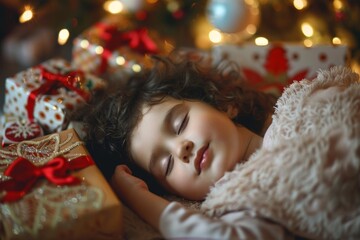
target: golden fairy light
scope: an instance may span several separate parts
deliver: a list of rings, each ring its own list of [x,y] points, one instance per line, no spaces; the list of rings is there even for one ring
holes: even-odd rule
[[[58,37],[58,43],[61,45],[67,44],[65,43],[68,41],[70,34],[70,33],[67,29],[63,28],[65,29],[61,29],[59,32]]]
[[[139,64],[135,64],[132,66],[132,70],[135,72],[140,72],[142,68],[141,67]]]
[[[253,24],[249,24],[246,28],[246,32],[251,35],[255,34],[257,30],[257,27]]]
[[[22,23],[29,21],[33,18],[33,13],[32,8],[28,5],[27,4],[24,8],[24,10],[22,14],[21,14],[19,18],[19,22]]]
[[[268,45],[269,42],[267,38],[263,37],[257,37],[255,40],[255,44],[259,46],[264,46]]]
[[[173,12],[174,12],[180,9],[180,6],[178,2],[176,1],[170,1],[167,3],[167,7],[168,11]]]
[[[87,49],[89,46],[90,45],[88,40],[84,39],[83,38],[80,42],[80,47],[84,49]]]
[[[109,1],[105,1],[103,5],[103,9],[108,12],[112,14],[117,14],[123,11],[124,7],[122,3],[123,2],[121,2],[117,0],[107,0]]]
[[[126,62],[125,58],[123,56],[119,56],[117,57],[116,58],[116,64],[122,66],[120,65],[124,65]]]
[[[312,47],[313,45],[313,43],[310,39],[306,39],[303,41],[304,45],[304,46],[308,47]]]
[[[339,37],[335,37],[332,39],[332,43],[335,45],[340,45],[342,43],[340,38]]]
[[[301,24],[301,28],[302,32],[306,37],[310,37],[313,36],[314,33],[314,29],[313,28],[309,23],[305,22]]]
[[[343,8],[343,4],[341,0],[334,0],[333,3],[333,7],[337,10],[341,10]]]
[[[102,46],[96,46],[95,49],[95,53],[100,55],[101,54],[105,51],[104,50]]]
[[[293,0],[293,4],[294,6],[297,10],[301,10],[305,8],[305,6],[306,8],[308,4],[307,0]]]
[[[209,34],[209,38],[212,43],[220,43],[222,40],[222,35],[218,30],[214,29],[210,31]]]

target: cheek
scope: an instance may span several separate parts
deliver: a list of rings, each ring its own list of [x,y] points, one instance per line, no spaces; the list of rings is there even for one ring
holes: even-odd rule
[[[170,187],[171,188],[176,192],[184,192],[188,187],[189,189],[189,184],[194,181],[194,175],[191,174],[191,169],[190,171],[189,166],[184,166],[186,165],[181,163],[177,162],[176,162],[171,173],[168,177],[167,182]]]
[[[167,180],[167,186],[171,192],[175,193],[175,194],[190,200],[201,200],[205,197],[209,190],[210,186],[208,182],[200,179],[193,172],[193,170],[188,168],[190,166],[184,166],[186,165],[179,164],[170,175]]]

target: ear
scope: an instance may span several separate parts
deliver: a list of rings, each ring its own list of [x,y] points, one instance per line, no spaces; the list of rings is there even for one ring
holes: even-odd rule
[[[226,113],[227,115],[230,119],[234,119],[238,114],[238,108],[233,105],[228,105]]]

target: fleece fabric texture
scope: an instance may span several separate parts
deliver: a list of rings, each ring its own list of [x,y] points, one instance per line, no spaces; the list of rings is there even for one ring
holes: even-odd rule
[[[253,154],[248,161],[237,165],[235,170],[227,173],[213,187],[201,207],[202,211],[211,216],[220,216],[228,212],[248,209],[256,212],[261,216],[277,222],[298,235],[312,239],[360,239],[360,87],[359,76],[346,67],[335,67],[327,71],[319,71],[317,77],[313,80],[305,80],[294,83],[287,88],[277,102],[273,121],[264,138],[263,147]]]

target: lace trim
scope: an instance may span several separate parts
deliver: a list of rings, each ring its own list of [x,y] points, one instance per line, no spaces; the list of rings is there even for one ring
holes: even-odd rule
[[[90,185],[84,181],[79,185],[73,186],[55,186],[44,180],[39,182],[34,189],[30,192],[21,200],[13,203],[0,205],[0,220],[3,224],[3,229],[0,229],[0,236],[15,235],[29,235],[36,236],[42,231],[51,231],[58,223],[77,219],[88,212],[93,212],[97,209],[101,208],[103,200],[103,192],[99,189]],[[0,149],[0,182],[10,178],[3,175],[4,170],[15,159],[20,156],[26,158],[36,165],[42,165],[55,157],[62,155],[66,157],[69,161],[77,157],[85,155],[81,153],[68,153],[72,150],[85,143],[78,141],[71,143],[74,133],[68,133],[65,140],[61,142],[60,134],[52,134],[40,141],[24,141],[20,143],[11,145],[6,149]]]

